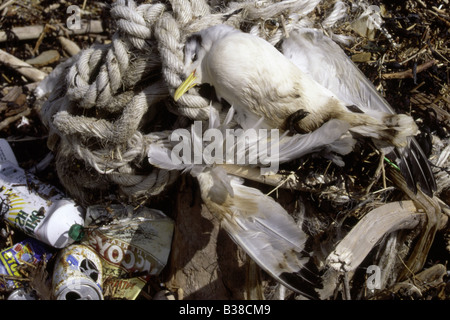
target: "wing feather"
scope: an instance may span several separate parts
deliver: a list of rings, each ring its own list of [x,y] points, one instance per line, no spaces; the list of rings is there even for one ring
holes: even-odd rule
[[[381,113],[395,114],[394,110],[380,94],[373,85],[335,42],[323,34],[320,30],[304,28],[306,29],[296,30],[282,43],[282,50],[285,55],[304,72],[308,73],[314,79],[332,92],[348,106],[355,105],[365,113],[379,118]],[[417,141],[414,137],[409,137],[407,146],[403,148],[397,148],[388,157],[398,158],[401,170],[412,190],[417,190],[417,182],[426,194],[432,195],[436,188],[436,182],[427,158]]]
[[[224,179],[223,175],[217,174],[222,168],[207,168],[197,177],[201,190],[203,200],[211,212],[217,215],[221,221],[221,225],[233,240],[264,270],[275,279],[287,287],[309,298],[319,298],[316,289],[321,288],[321,279],[318,271],[307,249],[308,241],[308,236],[296,223],[283,207],[272,198],[264,194],[260,190],[240,184],[234,179]],[[217,196],[218,192],[223,196],[224,184],[228,184],[233,190],[233,196],[228,196],[225,201],[222,196]]]

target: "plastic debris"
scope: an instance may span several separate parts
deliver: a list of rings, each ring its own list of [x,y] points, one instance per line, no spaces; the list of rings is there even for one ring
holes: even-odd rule
[[[76,241],[80,241],[83,236],[84,210],[79,206],[77,206],[73,200],[66,198],[64,194],[56,188],[40,181],[33,175],[14,164],[15,159],[7,146],[3,141],[0,147],[1,160],[0,165],[0,216],[12,226],[28,235],[56,248],[62,248]]]
[[[375,40],[375,36],[377,32],[382,27],[380,27],[383,22],[380,13],[381,11],[379,7],[374,5],[372,5],[367,7],[367,8],[356,20],[351,23],[351,28],[361,36],[366,37],[371,41]]]

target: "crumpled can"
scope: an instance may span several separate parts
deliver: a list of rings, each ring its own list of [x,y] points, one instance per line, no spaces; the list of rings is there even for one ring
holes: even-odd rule
[[[36,264],[44,259],[47,261],[52,257],[52,249],[48,246],[33,238],[28,238],[17,243],[10,247],[5,249],[0,252],[0,274],[19,278],[22,277],[18,269],[19,265],[27,263],[32,264]],[[6,281],[6,288],[11,289],[20,287],[20,281],[18,280],[10,279]]]
[[[89,247],[79,244],[73,244],[63,249],[58,255],[53,272],[52,285],[53,298],[57,300],[103,300],[102,286],[102,264],[100,259],[96,252]]]
[[[104,206],[98,205],[87,208],[85,225],[89,226],[95,223],[100,223],[101,227],[93,228],[88,228],[83,243],[94,249],[102,259],[104,274],[104,294],[116,299],[123,299],[132,300],[136,298],[151,276],[159,275],[167,263],[170,252],[174,226],[174,222],[161,211],[144,207],[134,210],[133,206],[118,205]]]

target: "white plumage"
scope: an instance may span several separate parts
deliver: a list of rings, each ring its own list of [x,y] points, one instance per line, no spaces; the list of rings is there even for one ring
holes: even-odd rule
[[[269,196],[265,195],[259,190],[242,185],[240,181],[227,175],[220,167],[206,169],[197,176],[200,186],[202,198],[208,209],[220,219],[221,226],[240,247],[262,268],[269,274],[287,287],[310,298],[317,298],[318,296],[315,290],[320,287],[320,277],[317,270],[308,253],[306,246],[307,236],[296,224],[293,218],[287,213],[285,209]],[[233,192],[228,191],[230,186]]]

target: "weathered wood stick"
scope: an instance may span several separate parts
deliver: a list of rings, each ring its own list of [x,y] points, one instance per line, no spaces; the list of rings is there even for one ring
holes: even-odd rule
[[[396,79],[413,78],[414,74],[412,68],[408,70],[394,73],[382,74],[382,79]],[[419,73],[429,68],[435,64],[437,60],[432,60],[425,63],[418,66],[417,65],[416,73]]]
[[[32,25],[34,26],[29,26],[12,28],[11,31],[19,40],[27,40],[38,39],[44,30],[45,26],[43,25]],[[98,20],[88,21],[89,22],[82,21],[80,29],[70,30],[69,29],[68,34],[75,34],[98,33],[102,33],[104,30],[101,21]],[[8,40],[6,31],[0,31],[0,42],[4,42]],[[64,28],[58,28],[57,33],[58,36],[66,36]]]
[[[430,289],[434,289],[437,290],[443,286],[445,287],[444,278],[447,274],[446,267],[441,264],[436,264],[410,278],[405,281],[396,283],[391,287],[380,292],[370,299],[373,300],[391,300],[396,297],[400,297],[400,298],[406,294],[409,296],[416,294],[420,297],[422,297],[424,292]]]
[[[31,114],[31,110],[29,107],[22,112],[13,116],[11,116],[7,118],[0,122],[0,131],[2,130],[12,123],[18,120]]]
[[[420,221],[420,218],[425,216],[425,212],[418,212],[413,202],[409,200],[389,203],[379,207],[371,211],[361,219],[358,223],[337,246],[335,250],[327,257],[327,264],[338,271],[353,271],[360,265],[370,251],[380,240],[385,235],[397,230],[406,229],[411,229],[417,226]]]
[[[7,7],[8,6],[14,3],[16,0],[10,0],[6,2],[1,5],[0,6],[0,11]]]
[[[73,56],[77,54],[81,50],[79,46],[74,42],[64,37],[60,36],[58,39],[63,49],[71,56]]]
[[[44,79],[47,75],[47,74],[33,67],[29,64],[4,51],[0,49],[0,64],[4,64],[9,67],[17,71],[29,79],[33,81],[40,81]]]

